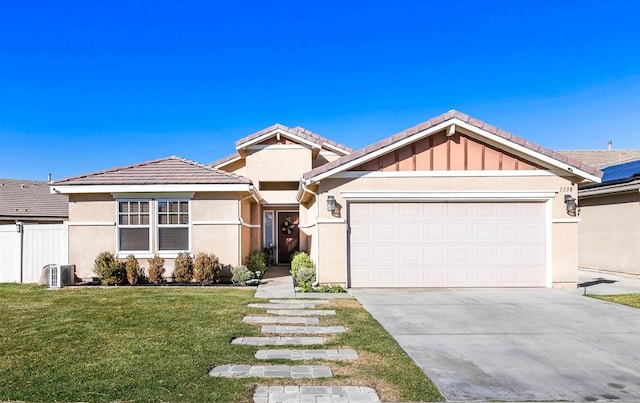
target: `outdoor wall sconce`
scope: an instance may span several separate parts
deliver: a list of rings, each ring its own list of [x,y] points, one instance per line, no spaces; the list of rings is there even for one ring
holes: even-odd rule
[[[328,195],[327,198],[327,210],[333,212],[336,210],[336,201],[334,196],[330,195]]]
[[[565,195],[564,202],[565,200],[567,214],[572,217],[576,216],[578,212],[577,206],[576,199],[570,195]]]

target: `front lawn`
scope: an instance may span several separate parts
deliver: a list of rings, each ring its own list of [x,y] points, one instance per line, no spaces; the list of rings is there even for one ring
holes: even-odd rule
[[[590,297],[607,301],[629,306],[636,308],[640,308],[640,293],[638,294],[631,294],[609,295],[589,295]]]
[[[49,290],[36,286],[0,284],[0,400],[49,401],[206,401],[237,402],[250,401],[256,384],[349,384],[375,387],[383,400],[443,400],[441,396],[420,370],[371,316],[354,301],[336,301],[331,304],[339,313],[336,318],[321,318],[321,326],[339,322],[350,330],[345,334],[328,338],[329,344],[323,348],[352,347],[360,353],[361,360],[350,363],[311,361],[332,366],[335,379],[313,380],[241,379],[211,378],[207,373],[213,366],[233,363],[266,364],[254,358],[256,347],[231,345],[230,340],[237,336],[259,335],[259,326],[242,323],[244,315],[264,315],[264,310],[245,307],[248,302],[264,302],[253,298],[253,289],[197,288],[105,288]]]

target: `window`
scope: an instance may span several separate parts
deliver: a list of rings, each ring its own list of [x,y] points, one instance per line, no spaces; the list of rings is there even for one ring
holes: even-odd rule
[[[150,218],[149,201],[118,201],[118,249],[121,251],[150,251]]]
[[[158,201],[158,250],[163,251],[185,251],[189,249],[189,201]]]
[[[270,247],[274,245],[274,241],[273,230],[274,226],[273,221],[274,211],[264,211],[263,216],[264,230],[263,237],[264,243],[264,247]]]

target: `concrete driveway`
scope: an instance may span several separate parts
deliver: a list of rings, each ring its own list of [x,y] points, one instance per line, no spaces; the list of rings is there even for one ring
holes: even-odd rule
[[[385,328],[434,382],[448,400],[547,401],[551,400],[590,401],[605,400],[640,401],[640,310],[583,297],[580,290],[530,289],[351,289],[351,293]]]

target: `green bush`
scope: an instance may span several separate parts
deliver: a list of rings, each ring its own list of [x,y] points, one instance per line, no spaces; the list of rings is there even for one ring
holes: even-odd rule
[[[148,273],[149,281],[155,284],[161,283],[163,280],[163,276],[165,272],[164,263],[164,259],[160,258],[156,253],[152,259],[148,259],[149,266]]]
[[[263,272],[266,270],[267,255],[262,251],[254,251],[247,257],[246,262],[246,267],[254,273],[258,271]]]
[[[193,260],[190,255],[186,252],[181,252],[176,256],[174,263],[174,273],[175,281],[181,283],[185,283],[189,282],[193,279],[193,275],[194,269]]]
[[[237,267],[231,268],[232,277],[231,279],[232,283],[239,284],[243,284],[248,281],[254,278],[254,273],[245,266],[242,265]]]
[[[328,293],[343,293],[347,291],[341,286],[337,284],[324,284],[317,286],[314,290],[315,292]]]
[[[194,280],[203,284],[211,284],[219,281],[220,279],[221,266],[218,258],[213,254],[207,254],[201,251],[196,257],[194,263],[194,269],[193,274]]]
[[[299,287],[304,287],[311,286],[316,280],[316,276],[315,269],[311,267],[302,267],[297,270],[296,277],[296,281]]]
[[[125,264],[125,268],[128,281],[130,285],[134,285],[138,282],[139,278],[144,277],[144,272],[140,269],[138,261],[133,254],[127,256]]]
[[[315,268],[314,264],[308,253],[302,251],[294,253],[294,254],[291,260],[291,268],[290,272],[294,278],[298,278],[297,277],[298,270],[304,267],[311,268]]]
[[[118,285],[126,283],[127,279],[126,270],[124,264],[116,259],[111,252],[101,252],[96,258],[94,262],[94,271],[100,278],[103,285]]]

